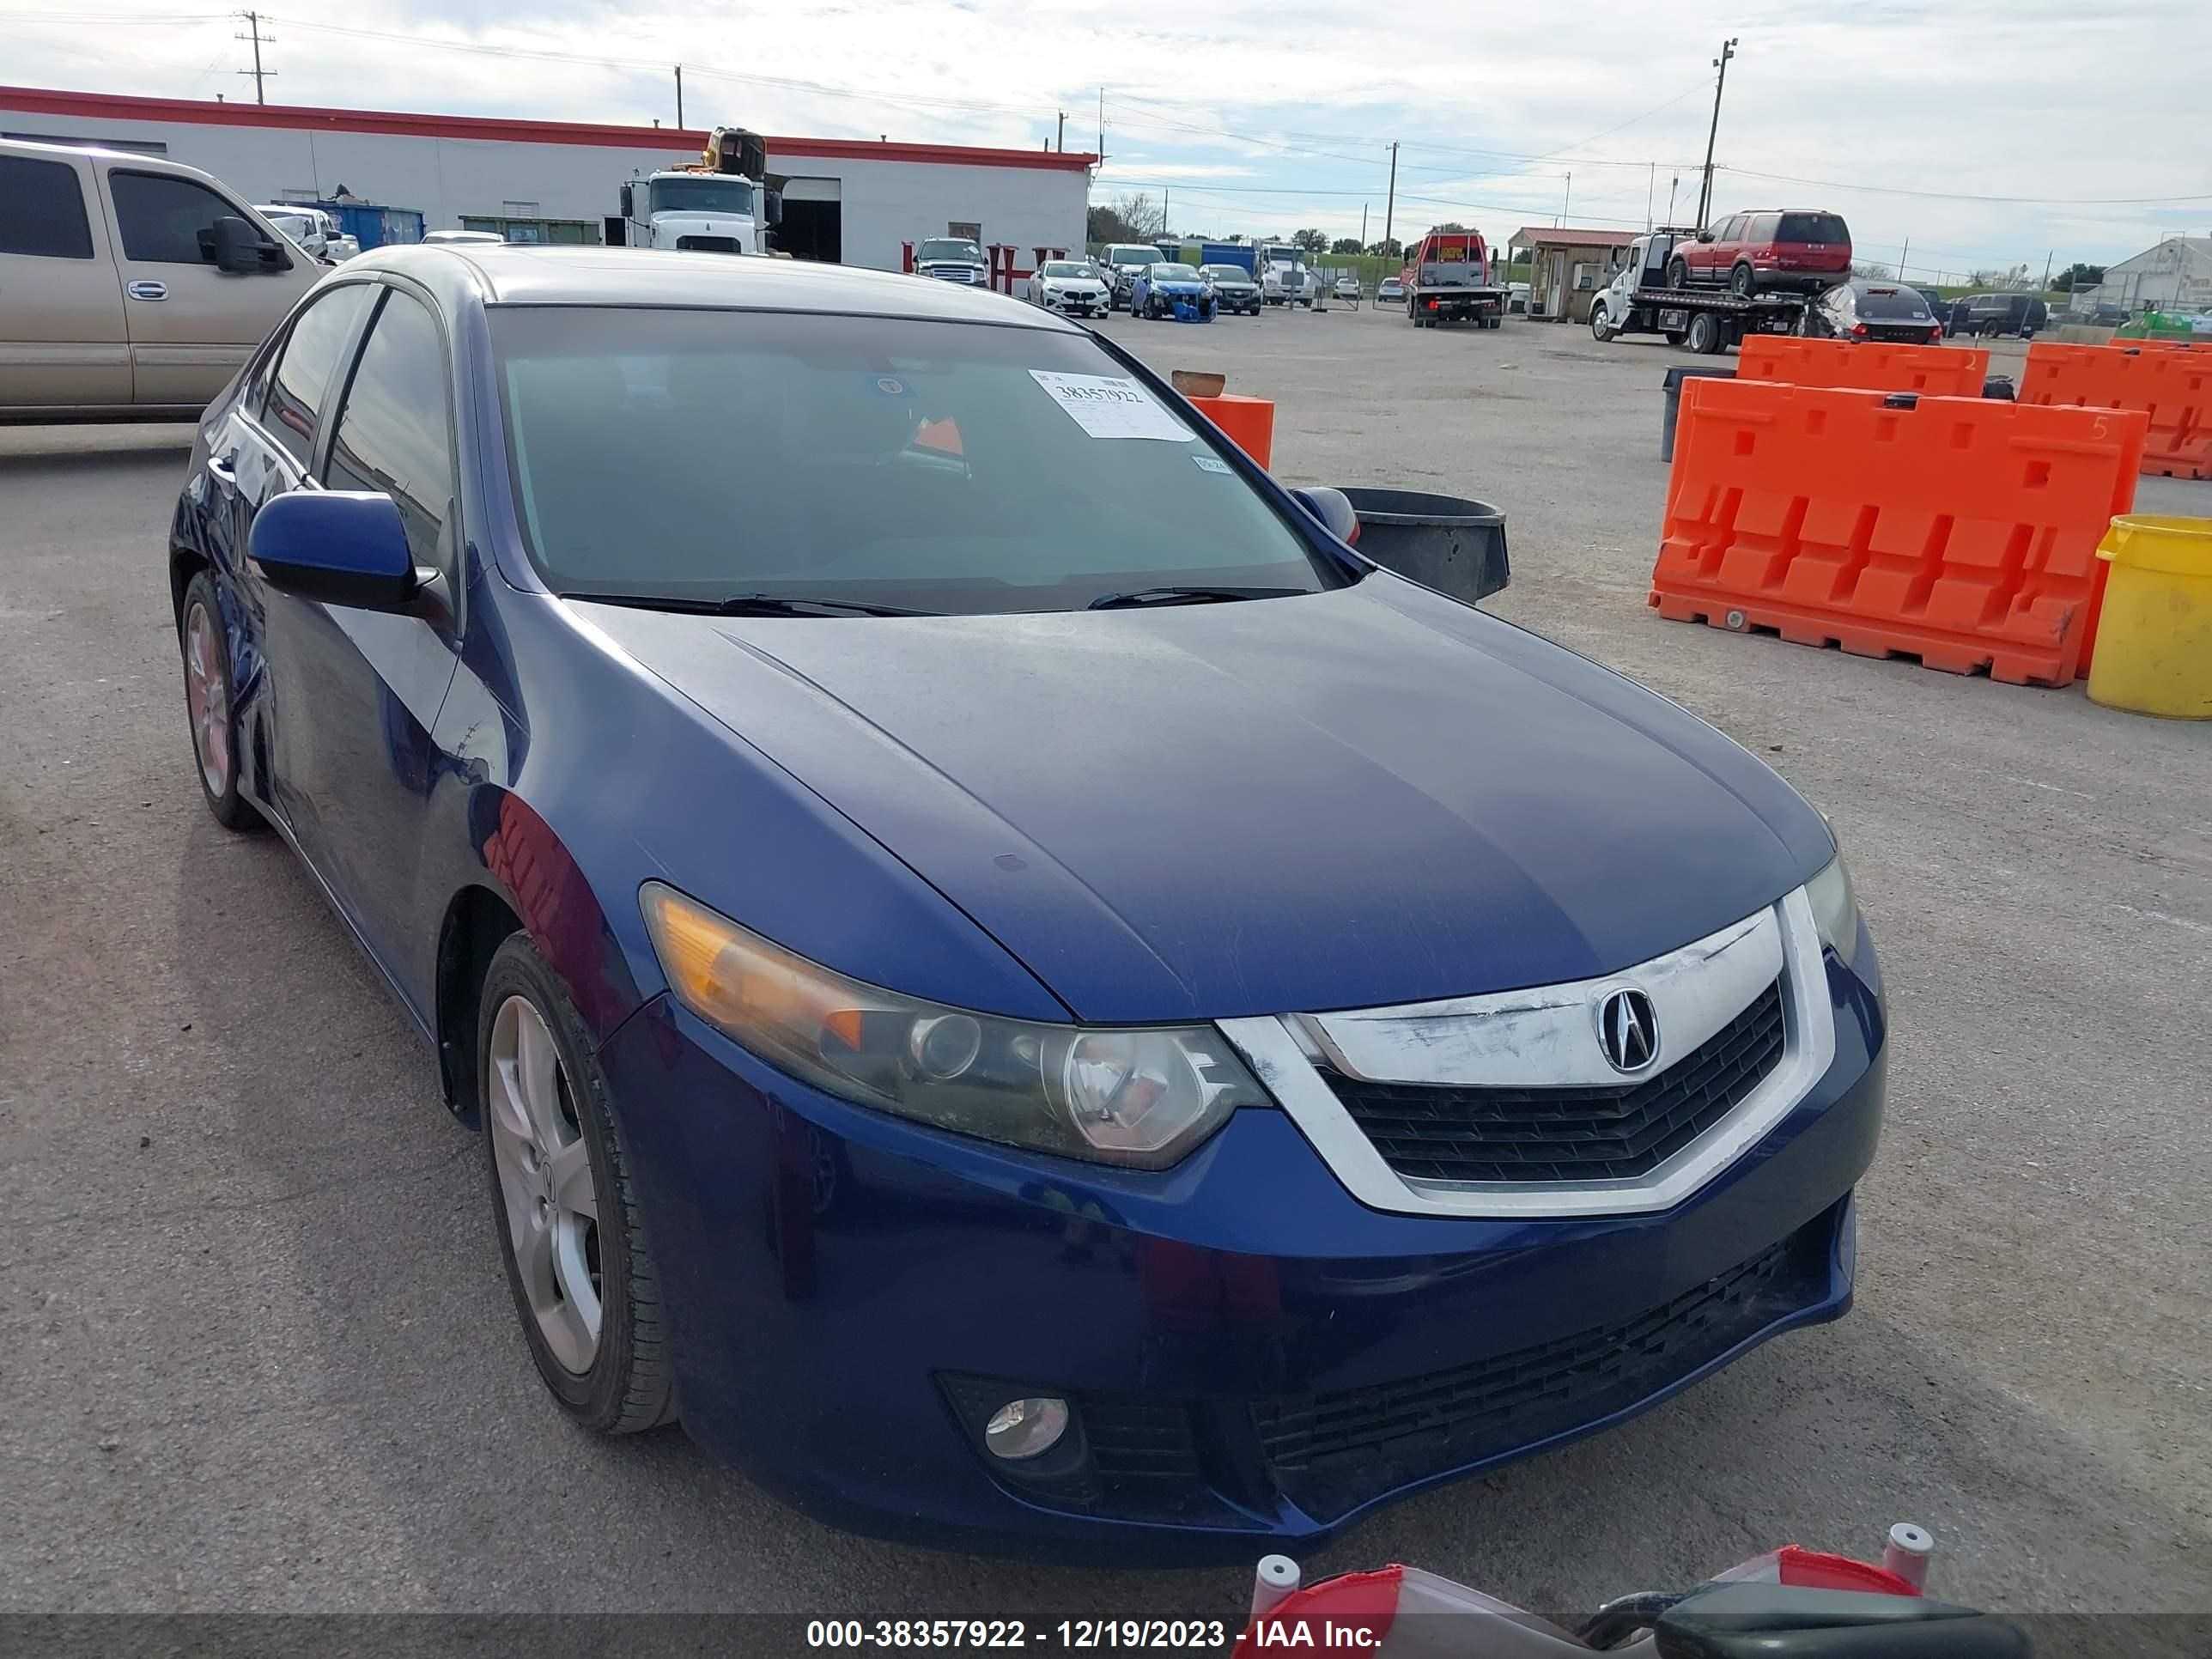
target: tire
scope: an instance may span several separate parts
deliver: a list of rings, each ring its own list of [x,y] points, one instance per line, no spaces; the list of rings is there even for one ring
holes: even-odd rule
[[[197,771],[207,807],[221,826],[235,833],[251,832],[264,826],[258,811],[240,795],[238,786],[238,734],[231,662],[215,584],[209,572],[202,569],[188,585],[178,617],[179,645],[185,682],[185,704]]]
[[[1711,313],[1699,313],[1691,319],[1686,335],[1688,348],[1693,354],[1710,355],[1720,349],[1720,332],[1718,322]]]
[[[562,985],[523,933],[516,933],[495,953],[483,985],[476,1049],[488,1185],[503,1261],[525,1340],[541,1379],[561,1407],[586,1429],[610,1435],[639,1432],[673,1415],[672,1368],[657,1270],[649,1252],[616,1115],[587,1031]],[[598,1321],[595,1330],[583,1291],[586,1277]],[[530,1261],[518,1258],[518,1232]]]
[[[1756,283],[1755,274],[1749,264],[1739,263],[1731,269],[1729,285],[1731,292],[1741,297],[1747,298],[1753,297]]]
[[[1690,285],[1689,277],[1686,261],[1677,257],[1670,260],[1667,270],[1667,287],[1671,289],[1685,291]]]
[[[1686,337],[1686,330],[1668,330],[1664,331],[1663,337],[1668,346],[1680,347],[1685,343]]]

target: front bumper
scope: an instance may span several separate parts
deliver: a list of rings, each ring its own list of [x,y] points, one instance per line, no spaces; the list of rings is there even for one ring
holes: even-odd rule
[[[632,1018],[604,1048],[673,1335],[679,1409],[690,1434],[805,1510],[852,1529],[943,1545],[1054,1550],[1113,1538],[1122,1560],[1248,1555],[1269,1541],[1311,1543],[1389,1498],[1582,1435],[1635,1414],[1784,1329],[1839,1316],[1851,1298],[1856,1238],[1850,1192],[1872,1158],[1882,1110],[1884,1018],[1870,946],[1858,971],[1825,959],[1837,1026],[1835,1059],[1800,1104],[1721,1176],[1666,1212],[1559,1221],[1387,1215],[1354,1200],[1283,1112],[1248,1109],[1174,1170],[1131,1173],[1020,1153],[856,1108],[792,1082],[661,998]],[[1030,1479],[981,1452],[976,1430],[998,1402],[1037,1393],[1073,1401],[1073,1459],[1044,1458]]]

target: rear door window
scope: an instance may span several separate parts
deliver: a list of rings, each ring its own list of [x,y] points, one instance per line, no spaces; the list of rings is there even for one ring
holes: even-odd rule
[[[367,283],[347,283],[323,291],[297,315],[279,355],[262,425],[285,449],[303,472],[309,470],[325,398],[339,360],[377,289]]]
[[[442,533],[456,495],[447,398],[445,349],[438,325],[428,307],[407,293],[391,291],[366,340],[338,415],[324,481],[331,489],[385,492],[397,503],[416,565],[443,567]]]
[[[1778,240],[1778,229],[1780,216],[1773,213],[1764,213],[1750,216],[1747,220],[1745,239],[1754,245],[1769,245]]]
[[[0,253],[61,258],[90,259],[94,255],[90,230],[79,173],[66,162],[0,155]]]
[[[1849,242],[1849,233],[1839,216],[1823,213],[1785,213],[1781,216],[1777,240],[1788,243],[1839,244]]]
[[[171,176],[117,170],[109,173],[109,185],[125,258],[134,262],[193,264],[213,263],[210,256],[203,253],[199,233],[211,231],[217,218],[243,216],[234,204],[193,180]]]

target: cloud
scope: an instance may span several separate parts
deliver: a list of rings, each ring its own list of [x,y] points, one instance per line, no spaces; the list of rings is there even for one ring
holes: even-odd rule
[[[1498,240],[1523,222],[1641,225],[1675,193],[1678,219],[1693,212],[1711,105],[1713,40],[1686,38],[1678,9],[1655,0],[1593,0],[1568,28],[1545,9],[1449,8],[1425,15],[1417,41],[1379,12],[1322,0],[1214,0],[1197,12],[1105,11],[1091,0],[831,0],[824,6],[744,10],[572,0],[352,0],[342,14],[301,5],[270,20],[272,93],[289,102],[635,123],[675,120],[672,64],[683,61],[690,122],[735,121],[773,132],[1037,147],[1058,136],[1113,156],[1094,194],[1169,191],[1177,228],[1268,233],[1300,225],[1379,236],[1391,189],[1389,143],[1400,142],[1392,224],[1401,237],[1447,217],[1476,222]],[[2212,145],[2176,139],[2203,130],[2201,76],[2191,52],[2146,51],[2144,42],[2201,39],[2200,0],[2112,0],[2090,17],[2072,0],[1960,0],[1936,8],[1887,0],[1826,9],[1754,3],[1712,27],[1739,37],[1718,132],[1714,209],[1824,205],[1844,213],[1868,255],[1893,261],[1909,238],[1916,277],[1990,264],[2121,258],[2175,231],[2212,229]],[[46,0],[0,0],[11,81],[175,96],[244,95],[235,19],[71,25]]]

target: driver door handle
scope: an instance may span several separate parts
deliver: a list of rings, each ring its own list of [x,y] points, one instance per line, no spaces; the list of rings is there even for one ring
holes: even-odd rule
[[[126,283],[125,292],[130,298],[140,301],[160,301],[167,299],[168,291],[165,283],[158,281],[139,280]]]

